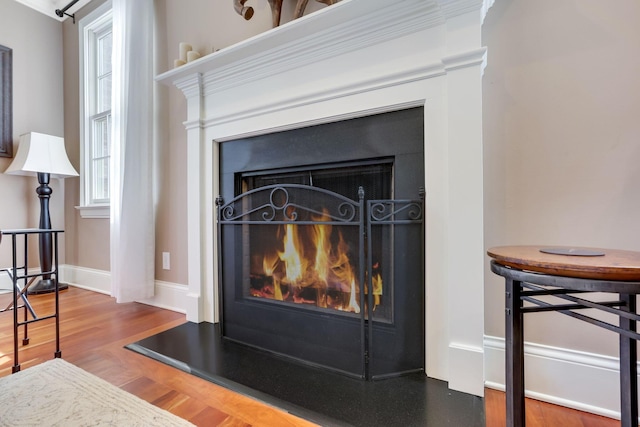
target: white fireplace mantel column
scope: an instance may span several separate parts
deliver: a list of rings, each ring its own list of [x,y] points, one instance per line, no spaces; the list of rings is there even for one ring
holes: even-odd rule
[[[448,381],[450,388],[482,396],[484,387],[483,360],[483,284],[484,270],[481,76],[486,53],[480,41],[482,20],[492,0],[346,0],[158,76],[158,81],[178,86],[187,98],[188,242],[188,321],[217,321],[217,264],[214,198],[217,194],[218,142],[422,105],[425,113],[426,255],[426,369],[429,376]]]

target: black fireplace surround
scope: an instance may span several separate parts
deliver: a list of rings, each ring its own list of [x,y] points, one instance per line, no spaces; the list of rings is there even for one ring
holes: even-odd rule
[[[425,337],[424,330],[424,208],[423,204],[424,172],[424,108],[408,109],[220,143],[220,195],[218,199],[218,239],[221,327],[223,337],[300,362],[365,379],[377,379],[424,370]]]

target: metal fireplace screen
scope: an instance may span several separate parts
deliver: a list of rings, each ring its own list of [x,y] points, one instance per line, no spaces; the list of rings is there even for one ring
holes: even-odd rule
[[[273,227],[270,220],[266,227],[253,226],[246,230],[248,236],[243,237],[244,242],[243,251],[248,254],[248,264],[244,266],[244,271],[249,271],[249,277],[244,276],[243,285],[246,297],[255,297],[296,304],[302,304],[309,308],[334,310],[346,315],[358,315],[362,305],[358,302],[359,290],[356,284],[361,282],[358,275],[360,269],[359,242],[360,209],[350,196],[357,200],[358,188],[362,187],[367,198],[390,198],[393,164],[390,160],[379,159],[375,161],[360,161],[337,165],[309,167],[241,174],[239,178],[243,193],[268,185],[299,184],[328,191],[296,191],[296,204],[287,207],[297,218],[293,222],[290,217],[280,218],[286,222]],[[376,268],[374,279],[376,296],[375,303],[379,314],[386,313],[385,320],[391,321],[392,307],[390,298],[384,298],[383,285],[380,273],[380,260],[382,249],[378,246],[367,254],[375,260]],[[289,196],[280,190],[269,194],[269,200],[256,200],[263,206],[285,203],[282,199]],[[342,198],[335,197],[335,192],[346,197]],[[379,235],[379,229],[370,231]]]
[[[359,187],[355,199],[316,186],[303,184],[267,184],[271,178],[249,178],[242,182],[244,193],[225,203],[220,196],[217,200],[221,295],[223,303],[222,326],[225,337],[309,363],[365,378],[381,377],[422,369],[424,348],[423,333],[423,200],[365,199],[365,188]],[[319,173],[317,180],[333,180],[331,173]]]

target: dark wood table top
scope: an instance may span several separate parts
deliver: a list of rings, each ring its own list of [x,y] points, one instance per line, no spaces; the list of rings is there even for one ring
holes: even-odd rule
[[[590,279],[617,281],[640,281],[640,252],[610,249],[575,247],[543,246],[502,246],[490,248],[486,253],[499,264],[522,270],[532,271],[552,275]],[[557,251],[562,254],[546,253],[548,251],[553,252]]]

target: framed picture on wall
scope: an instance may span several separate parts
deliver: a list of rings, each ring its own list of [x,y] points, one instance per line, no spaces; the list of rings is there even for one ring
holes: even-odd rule
[[[12,124],[12,51],[10,48],[0,45],[0,157],[13,157]]]

